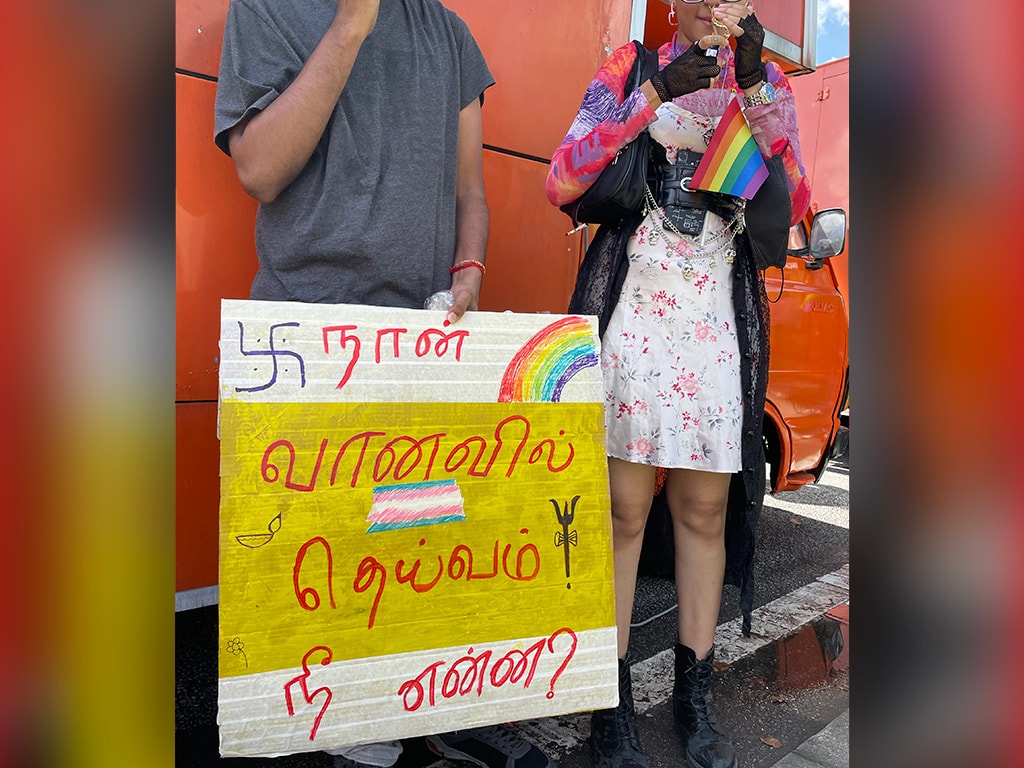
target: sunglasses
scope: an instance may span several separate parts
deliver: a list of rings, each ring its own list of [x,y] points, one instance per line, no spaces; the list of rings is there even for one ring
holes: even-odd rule
[[[687,4],[693,4],[702,3],[706,0],[683,0],[681,1]],[[739,2],[739,0],[721,0],[724,2],[729,2],[727,3],[735,2]]]

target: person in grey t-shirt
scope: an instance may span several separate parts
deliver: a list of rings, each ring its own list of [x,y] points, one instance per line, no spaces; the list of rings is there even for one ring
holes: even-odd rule
[[[226,21],[216,101],[214,141],[233,160],[242,187],[260,203],[255,226],[259,266],[249,293],[255,299],[423,308],[425,298],[450,287],[453,300],[447,319],[454,323],[468,310],[477,309],[489,222],[482,175],[482,93],[495,82],[477,45],[463,20],[434,0],[231,0]],[[428,736],[427,744],[436,754],[490,768],[554,768],[553,760],[505,725],[498,725]],[[328,750],[336,767],[394,765],[402,750],[398,741]]]
[[[250,298],[422,308],[426,297],[450,287],[455,297],[449,321],[477,307],[488,229],[488,215],[482,176],[482,103],[484,90],[495,82],[465,22],[435,0],[315,0],[311,2],[231,0],[227,17],[217,91],[214,140],[232,159],[243,188],[259,202],[255,239],[259,266],[251,287]],[[470,266],[450,272],[459,262]]]

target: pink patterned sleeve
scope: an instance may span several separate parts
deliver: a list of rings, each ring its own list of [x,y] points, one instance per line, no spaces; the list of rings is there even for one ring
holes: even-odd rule
[[[638,88],[630,94],[623,94],[626,79],[636,57],[636,47],[631,42],[615,50],[604,63],[585,93],[580,109],[565,138],[553,155],[546,181],[546,194],[552,204],[558,206],[578,199],[594,182],[603,170],[623,147],[634,139],[656,119],[655,113],[643,93]]]
[[[776,91],[776,99],[772,104],[752,107],[745,110],[744,114],[753,135],[763,155],[768,157],[781,153],[788,177],[792,209],[791,226],[803,219],[810,202],[810,186],[802,163],[795,100],[792,89],[784,73],[775,63],[769,61],[766,65],[769,79]]]

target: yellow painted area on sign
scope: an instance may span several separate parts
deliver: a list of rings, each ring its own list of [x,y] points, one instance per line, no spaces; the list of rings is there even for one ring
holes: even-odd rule
[[[515,638],[545,636],[567,625],[575,631],[614,626],[612,547],[601,403],[246,403],[227,401],[221,409],[220,677],[227,677],[297,667],[312,647],[328,647],[337,661]]]

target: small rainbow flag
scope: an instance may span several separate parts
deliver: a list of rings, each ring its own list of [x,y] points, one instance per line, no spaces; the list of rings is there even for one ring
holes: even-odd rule
[[[737,99],[733,98],[727,107],[689,185],[693,188],[751,199],[768,175],[768,171],[758,147],[742,113]]]

